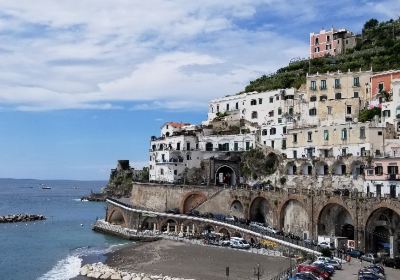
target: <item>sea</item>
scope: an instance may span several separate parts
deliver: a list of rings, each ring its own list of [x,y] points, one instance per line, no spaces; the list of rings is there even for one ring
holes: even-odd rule
[[[106,185],[105,181],[38,180],[0,179],[0,215],[24,213],[45,215],[48,220],[23,223],[0,224],[0,279],[14,280],[28,280],[33,279],[46,280],[55,279],[60,280],[73,278],[78,275],[82,262],[104,261],[104,254],[127,243],[120,239],[108,236],[92,231],[91,226],[98,218],[104,218],[105,212],[105,204],[101,202],[80,201],[80,197],[88,194],[92,191],[96,192]],[[52,189],[42,189],[43,185]]]

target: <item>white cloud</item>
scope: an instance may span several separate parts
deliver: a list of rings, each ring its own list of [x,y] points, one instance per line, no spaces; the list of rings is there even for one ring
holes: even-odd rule
[[[203,108],[206,101],[215,97],[238,92],[251,80],[262,74],[272,72],[289,61],[292,57],[307,56],[306,40],[300,41],[274,31],[274,25],[264,25],[257,28],[246,28],[245,22],[254,18],[259,10],[267,11],[281,16],[289,21],[310,19],[319,7],[310,1],[246,0],[219,1],[211,0],[197,1],[176,0],[172,1],[154,0],[142,1],[120,0],[111,1],[99,0],[72,1],[68,0],[25,0],[13,1],[0,1],[0,85],[0,105],[17,109],[34,111],[68,109],[117,109],[126,108],[138,110],[160,109],[175,110]],[[389,13],[385,6],[373,2],[374,6],[382,13]],[[134,102],[134,105],[120,105],[123,101]],[[396,4],[393,0],[386,1]]]

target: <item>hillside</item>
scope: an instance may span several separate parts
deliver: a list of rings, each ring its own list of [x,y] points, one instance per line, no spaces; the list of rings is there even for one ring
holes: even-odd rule
[[[285,67],[279,69],[276,73],[269,75],[265,75],[251,82],[245,87],[245,92],[274,90],[274,89],[294,87],[298,88],[306,82],[306,73],[323,73],[329,71],[331,72],[339,70],[343,72],[349,69],[356,71],[360,69],[365,70],[373,69],[375,71],[383,71],[393,69],[400,69],[400,19],[380,23],[373,18],[365,23],[361,34],[358,35],[359,39],[356,47],[345,54],[334,57],[327,57],[309,60],[309,59],[294,62]]]

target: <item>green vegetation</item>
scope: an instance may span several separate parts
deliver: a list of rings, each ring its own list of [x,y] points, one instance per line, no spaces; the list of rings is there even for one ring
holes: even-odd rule
[[[361,68],[363,70],[368,70],[372,68],[375,71],[383,71],[393,69],[400,69],[400,19],[380,23],[375,19],[371,19],[365,23],[362,32],[358,37],[357,44],[355,48],[342,55],[334,57],[327,57],[309,60],[307,59],[293,62],[270,75],[265,75],[251,82],[245,87],[245,92],[274,90],[274,89],[295,87],[298,88],[306,82],[306,73],[324,73],[328,71],[333,72],[339,70],[343,72],[350,70],[357,71]]]
[[[359,121],[362,122],[371,121],[376,115],[379,116],[381,115],[381,109],[377,107],[375,107],[371,109],[364,109],[360,111],[359,116]]]
[[[262,149],[252,149],[242,154],[241,163],[241,174],[247,178],[252,178],[254,181],[264,176],[272,175],[277,169],[279,162],[277,155],[273,153],[266,155]]]
[[[320,251],[323,257],[330,257],[328,258],[332,257],[332,253],[330,249],[328,248],[321,248]]]

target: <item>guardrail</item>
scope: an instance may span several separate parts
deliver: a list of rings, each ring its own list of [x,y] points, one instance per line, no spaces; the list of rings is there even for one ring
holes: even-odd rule
[[[293,240],[289,238],[268,232],[262,231],[249,226],[232,222],[215,220],[215,219],[197,217],[181,214],[175,214],[159,212],[148,210],[144,208],[140,209],[131,205],[112,198],[108,198],[105,200],[109,203],[122,208],[131,212],[142,213],[160,216],[165,217],[178,218],[201,222],[206,223],[217,225],[229,228],[233,230],[252,235],[256,237],[269,240],[277,243],[284,246],[305,252],[311,254],[318,255],[322,255],[315,246],[307,244],[303,241],[297,240]]]

